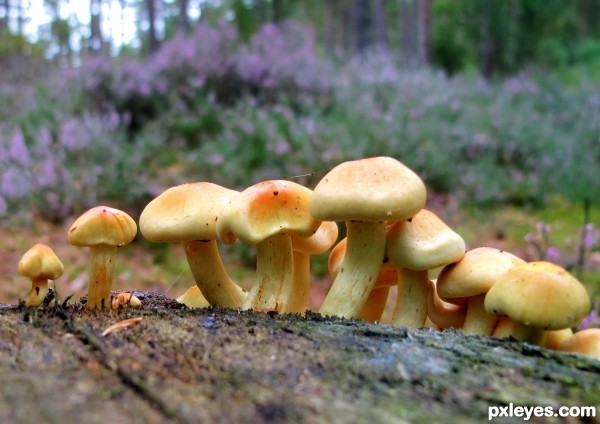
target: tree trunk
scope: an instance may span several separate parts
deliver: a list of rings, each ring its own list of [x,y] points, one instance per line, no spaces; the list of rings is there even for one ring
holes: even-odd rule
[[[0,13],[0,35],[1,35],[8,31],[8,19],[10,12],[10,1],[8,0],[0,0],[0,11],[2,11],[2,13]]]
[[[431,0],[419,0],[419,8],[418,15],[419,13],[418,26],[418,59],[417,61],[420,66],[425,66],[429,64],[430,38],[431,5]]]
[[[189,16],[188,14],[189,0],[178,0],[179,13],[178,14],[178,27],[179,31],[185,33],[189,32],[190,28]]]
[[[146,8],[148,23],[148,50],[149,54],[154,53],[158,48],[159,44],[156,29],[156,22],[157,12],[155,0],[145,0],[146,4]]]
[[[410,66],[416,65],[417,61],[418,28],[418,23],[417,0],[401,0],[400,8],[401,32],[401,58],[403,63]]]
[[[353,32],[354,39],[353,44],[353,53],[362,56],[365,54],[372,43],[372,21],[369,0],[354,0],[352,12]]]
[[[80,303],[65,305],[51,301],[39,309],[29,310],[13,306],[0,305],[0,423],[55,422],[181,424],[206,422],[277,423],[329,422],[334,423],[443,422],[480,423],[488,420],[490,407],[527,406],[600,406],[600,361],[507,340],[468,336],[457,330],[408,329],[340,319],[328,319],[310,312],[305,316],[212,309],[189,310],[174,301],[153,293],[133,292],[142,302],[142,308],[99,313],[89,311]],[[556,417],[541,416],[530,422],[557,423]]]
[[[376,0],[375,3],[374,16],[375,38],[375,43],[379,51],[388,51],[388,37],[387,30],[386,13],[385,8],[387,1],[385,0]]]
[[[101,12],[102,0],[90,0],[90,41],[89,48],[92,54],[96,54],[100,52],[102,47],[101,17]]]

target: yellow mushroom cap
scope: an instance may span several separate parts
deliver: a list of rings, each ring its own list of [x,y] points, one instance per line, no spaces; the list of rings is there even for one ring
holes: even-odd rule
[[[561,267],[552,263],[543,261],[537,261],[516,265],[499,277],[497,281],[490,289],[485,298],[485,310],[490,314],[510,317],[514,321],[526,326],[539,328],[547,330],[555,330],[574,326],[581,322],[591,309],[591,300],[586,290],[578,280]]]
[[[316,233],[321,223],[310,214],[309,207],[312,191],[301,185],[287,180],[271,180],[258,183],[246,189],[232,198],[217,222],[217,232],[219,239],[226,243],[231,243],[237,238],[248,244],[256,244],[275,234],[284,234],[290,236],[310,237]]]
[[[397,222],[386,227],[387,234],[386,255],[390,265],[413,270],[428,270],[452,263],[461,259],[465,253],[465,243],[462,237],[445,224],[436,214],[423,208],[410,219]]]
[[[134,220],[127,214],[120,210],[106,206],[98,206],[88,210],[84,213],[73,223],[68,232],[68,242],[73,245],[80,246],[92,246],[104,244],[115,246],[122,246],[128,244],[134,239],[137,232],[137,226]]]
[[[420,177],[399,161],[390,157],[375,157],[344,162],[331,169],[321,180],[314,189],[310,207],[312,213],[317,219],[335,221],[350,221],[354,220],[373,222],[389,220],[402,220],[410,218],[417,212],[424,207],[426,199],[426,188]]]
[[[559,345],[558,350],[568,352],[578,353],[584,355],[600,359],[600,328],[589,328],[577,332]]]
[[[20,274],[31,278],[56,279],[60,277],[64,271],[64,267],[63,264],[50,247],[41,243],[39,243],[32,246],[22,257],[18,265],[18,270]]]
[[[239,192],[208,182],[194,182],[179,185],[168,189],[151,201],[142,212],[139,219],[140,231],[146,239],[156,242],[180,242],[198,240],[217,240],[216,226],[219,214],[222,208],[226,206],[231,198]]]
[[[448,265],[441,271],[437,279],[436,290],[441,299],[447,301],[474,296],[487,293],[496,282],[499,277],[515,266],[526,262],[509,252],[490,247],[479,247],[468,251],[464,255],[458,262]]]

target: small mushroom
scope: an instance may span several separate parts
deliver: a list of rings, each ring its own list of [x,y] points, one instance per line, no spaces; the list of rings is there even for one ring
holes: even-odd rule
[[[591,308],[591,301],[588,293],[581,283],[564,269],[556,264],[544,261],[536,261],[516,265],[499,277],[497,281],[490,289],[485,297],[484,306],[487,313],[502,316],[508,316],[515,324],[510,335],[519,340],[542,345],[545,331],[573,327],[579,324],[589,312]]]
[[[492,335],[498,320],[496,316],[486,313],[483,305],[486,294],[498,279],[502,275],[516,265],[524,263],[522,259],[508,252],[491,247],[479,247],[468,251],[458,262],[445,266],[438,276],[436,287],[439,297],[444,301],[466,306],[467,312],[462,330],[469,334]]]
[[[131,293],[127,292],[121,292],[114,297],[112,301],[112,309],[129,308],[141,308],[142,306],[141,300],[136,296]]]
[[[559,351],[570,352],[592,357],[600,360],[600,328],[587,328],[574,333],[572,336],[560,344],[558,348]]]
[[[385,221],[406,220],[423,208],[426,200],[426,188],[420,177],[399,161],[390,157],[374,157],[341,163],[329,171],[315,187],[310,206],[311,213],[319,220],[345,222],[347,231],[347,245],[342,266],[319,310],[319,314],[351,318],[357,317],[375,285],[384,258],[385,248]]]
[[[427,317],[427,298],[429,286],[429,270],[457,262],[465,255],[465,243],[462,237],[445,224],[437,215],[430,211],[424,209],[415,214],[411,219],[397,222],[387,227],[386,259],[388,265],[398,268],[398,285],[396,302],[391,324],[397,326],[423,327]]]
[[[206,308],[210,306],[210,303],[206,300],[198,286],[194,285],[189,288],[185,293],[180,296],[176,298],[176,301],[192,309],[201,308]]]
[[[97,206],[85,212],[73,223],[68,232],[68,242],[73,245],[90,247],[90,280],[88,289],[87,304],[88,309],[107,309],[111,307],[110,296],[114,273],[115,261],[118,247],[128,244],[133,240],[137,232],[137,226],[134,220],[127,214],[120,210],[106,206]]]
[[[40,306],[49,291],[48,284],[48,280],[54,280],[60,277],[64,270],[63,264],[50,247],[42,243],[38,243],[31,247],[22,257],[18,265],[18,270],[21,275],[31,278],[32,286],[31,290],[25,301],[25,306]]]

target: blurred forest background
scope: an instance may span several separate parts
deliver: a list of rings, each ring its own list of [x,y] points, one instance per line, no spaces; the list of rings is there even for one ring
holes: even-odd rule
[[[19,257],[37,237],[65,245],[64,228],[83,210],[101,203],[119,206],[136,217],[148,201],[168,187],[182,182],[208,180],[237,190],[271,177],[291,179],[311,187],[333,166],[345,160],[386,154],[400,159],[424,179],[430,191],[429,207],[439,212],[473,246],[487,243],[515,249],[528,258],[550,258],[574,270],[595,293],[600,285],[600,40],[600,2],[596,0],[219,0],[140,1],[0,0],[0,209],[5,253],[3,275],[14,275]],[[123,285],[138,286],[141,278],[171,284],[180,277],[183,264],[165,265],[171,252],[150,244],[151,262],[121,277]],[[78,267],[67,275],[68,289],[77,290],[85,272]],[[77,253],[64,251],[68,259],[77,263]],[[314,272],[323,277],[325,270],[317,262]],[[6,294],[14,297],[28,282]],[[236,257],[249,256],[242,248]]]

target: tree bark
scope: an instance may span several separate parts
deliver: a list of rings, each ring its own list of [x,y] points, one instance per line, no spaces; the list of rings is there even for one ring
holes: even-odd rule
[[[142,308],[99,313],[90,311],[81,303],[65,305],[51,300],[41,308],[30,310],[15,306],[0,305],[0,423],[56,422],[118,423],[282,422],[447,422],[476,423],[488,420],[488,407],[497,405],[552,406],[600,406],[600,362],[577,355],[556,352],[514,341],[468,336],[456,330],[408,329],[341,319],[328,319],[310,312],[305,316],[212,309],[190,310],[157,294],[133,291],[142,302]],[[553,417],[536,417],[535,423],[557,422]]]
[[[374,17],[375,39],[376,46],[378,50],[383,51],[387,51],[388,47],[388,40],[386,16],[385,5],[386,7],[386,0],[375,0]]]
[[[92,54],[96,54],[100,52],[102,48],[101,16],[101,10],[102,0],[90,0],[90,41],[89,48]]]
[[[179,31],[181,31],[185,33],[189,32],[190,28],[189,16],[188,14],[189,0],[178,0],[179,13],[178,14],[178,27]]]
[[[157,12],[155,0],[146,0],[146,8],[148,23],[148,50],[149,54],[154,53],[158,49],[159,45],[156,29],[156,22]]]

